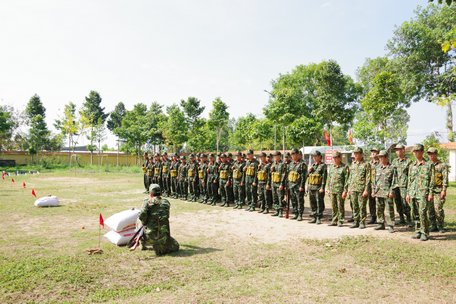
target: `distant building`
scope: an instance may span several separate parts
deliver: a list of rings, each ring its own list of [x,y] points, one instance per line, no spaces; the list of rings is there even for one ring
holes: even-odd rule
[[[449,152],[448,163],[450,167],[449,170],[449,181],[456,181],[456,169],[455,171],[456,165],[456,142],[448,142],[450,143],[446,143],[439,145],[443,148],[448,150]]]

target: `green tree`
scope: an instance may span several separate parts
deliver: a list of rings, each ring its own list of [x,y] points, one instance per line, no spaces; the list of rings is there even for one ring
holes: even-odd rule
[[[34,117],[38,115],[41,115],[43,119],[45,118],[45,114],[46,110],[40,98],[37,94],[34,94],[29,100],[26,107],[25,112],[26,116],[30,121]]]
[[[434,132],[424,138],[423,143],[426,152],[428,148],[433,147],[437,149],[438,151],[438,155],[440,160],[444,162],[448,162],[449,155],[449,151],[445,149],[440,146],[440,139],[443,139],[442,138],[441,134],[437,132]]]
[[[250,148],[254,148],[254,127],[257,120],[256,115],[249,113],[245,116],[239,117],[235,122],[233,133],[231,133],[230,140],[230,147],[237,150],[244,150]]]
[[[113,111],[109,114],[109,118],[107,121],[107,127],[113,134],[117,136],[117,148],[119,151],[120,147],[120,140],[119,131],[117,131],[121,128],[122,124],[122,121],[127,111],[125,106],[123,102],[119,102],[115,107]],[[108,149],[104,149],[102,150],[106,150]]]
[[[45,148],[49,143],[50,137],[50,133],[47,127],[45,119],[45,114],[46,110],[39,96],[35,93],[30,99],[26,106],[25,113],[29,127],[30,127],[29,132],[27,137],[28,143],[28,150],[32,157],[33,162],[33,156]]]
[[[68,150],[69,160],[71,164],[71,152],[74,152],[76,146],[80,135],[82,130],[81,129],[82,127],[79,119],[76,113],[76,105],[72,102],[70,102],[64,106],[63,114],[60,118],[55,121],[54,126],[56,129],[60,131],[63,137],[67,136],[68,144]]]
[[[437,0],[436,2],[440,3],[438,4],[446,3],[447,5],[451,5],[455,3],[456,3],[456,1],[452,0]],[[427,0],[430,2],[434,2],[434,0]]]
[[[162,105],[158,104],[157,102],[153,102],[151,105],[147,115],[148,115],[149,132],[148,139],[148,143],[154,147],[162,145],[164,142],[164,138],[163,131],[161,127],[162,123],[167,119],[165,114],[163,113],[163,109]]]
[[[228,107],[221,99],[222,98],[218,97],[213,101],[211,110],[209,113],[209,117],[208,122],[209,127],[213,129],[215,133],[215,145],[217,153],[220,151],[220,145],[222,138],[228,131],[229,116]]]
[[[87,138],[91,144],[87,145],[91,155],[91,164],[93,164],[93,152],[95,148],[94,142],[96,142],[100,139],[100,135],[103,133],[101,129],[103,129],[105,121],[108,115],[104,112],[105,108],[101,107],[102,99],[98,92],[91,90],[88,96],[85,97],[85,101],[82,106],[80,113],[81,118],[81,122],[86,128],[86,132]]]
[[[190,151],[201,151],[205,149],[205,145],[204,136],[206,135],[201,132],[205,124],[205,120],[200,117],[204,111],[206,107],[200,105],[200,100],[194,97],[188,97],[187,100],[181,100],[180,104],[182,108],[185,115],[186,122],[189,128],[189,132],[187,144]]]
[[[447,120],[446,125],[448,132],[448,140],[454,141],[452,105],[456,96],[456,81],[453,73],[456,62],[456,52],[442,52],[442,44],[456,23],[456,11],[453,7],[431,4],[425,8],[420,7],[416,10],[414,18],[405,22],[395,30],[393,37],[389,42],[387,46],[392,57],[398,61],[399,73],[402,77],[402,86],[407,98],[413,101],[425,100],[436,103],[447,108]]]
[[[272,122],[268,119],[266,118],[261,118],[263,119],[258,119],[254,121],[253,128],[253,137],[255,140],[255,148],[262,150],[267,149],[272,149],[273,147],[273,130],[274,126]]]
[[[180,150],[188,138],[188,126],[186,122],[184,113],[177,104],[173,104],[167,108],[167,119],[161,122],[161,129],[164,135],[166,145],[173,151],[176,152]]]
[[[13,108],[7,106],[1,105],[0,106],[0,151],[4,150],[7,146],[9,146],[12,140],[13,133],[18,124],[17,125],[17,121],[14,120],[13,109]]]

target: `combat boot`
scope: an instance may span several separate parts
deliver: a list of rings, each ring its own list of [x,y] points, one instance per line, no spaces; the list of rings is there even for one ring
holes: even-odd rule
[[[420,237],[420,240],[423,241],[427,241],[428,240],[428,236],[426,234],[422,233]]]
[[[250,211],[251,209],[250,205],[245,211]]]
[[[362,223],[359,224],[359,229],[365,229],[366,228],[366,224]]]
[[[253,212],[255,211],[255,207],[253,207],[248,211]]]
[[[353,218],[352,218],[350,218],[346,221],[350,223],[355,221],[354,220]]]
[[[430,231],[431,232],[438,232],[439,230],[437,226],[438,225],[432,225]]]
[[[372,216],[371,219],[367,224],[376,224],[377,222],[376,216]]]
[[[236,203],[235,206],[234,205],[233,209],[238,209],[239,207]]]
[[[311,223],[316,223],[316,218],[314,217],[308,222]]]
[[[297,217],[297,221],[302,221],[303,220],[302,215],[303,214],[299,214],[298,219]]]
[[[290,219],[294,220],[298,219],[298,214],[299,213],[295,212],[293,217]]]
[[[268,214],[269,213],[269,209],[267,207],[263,212],[263,214]]]
[[[384,224],[379,224],[373,229],[376,230],[384,230],[385,228]]]
[[[283,211],[281,208],[279,211],[278,217],[282,218],[283,216]]]
[[[319,217],[316,218],[316,223],[317,225],[321,224],[321,221]]]
[[[395,232],[393,226],[388,226],[388,232],[390,233],[394,233]]]
[[[421,237],[421,232],[416,232],[416,234],[412,236],[412,239],[420,239]]]
[[[221,206],[221,207],[225,207],[227,203],[225,201]]]
[[[279,216],[280,212],[279,210],[278,210],[275,211],[277,212],[271,215],[272,216],[276,217]]]
[[[351,225],[350,228],[358,228],[359,227],[359,223],[353,222],[355,223]]]
[[[265,208],[259,208],[261,209],[257,212],[259,213],[263,213],[265,210]]]

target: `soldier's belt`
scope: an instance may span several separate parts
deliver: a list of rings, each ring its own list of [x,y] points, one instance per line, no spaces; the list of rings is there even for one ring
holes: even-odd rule
[[[147,172],[147,168],[146,167],[142,167],[143,172],[146,173]]]
[[[189,169],[187,173],[187,176],[190,177],[194,177],[194,173],[193,169]]]
[[[220,173],[220,178],[223,179],[227,179],[228,177],[228,171],[226,170],[221,170]]]
[[[273,172],[272,175],[272,182],[275,183],[280,183],[281,181],[281,174],[278,172]]]
[[[159,175],[160,173],[160,168],[154,168],[154,173],[155,175]]]
[[[237,180],[242,178],[242,174],[240,170],[234,169],[233,172],[233,178]]]
[[[255,170],[253,167],[247,167],[246,171],[246,175],[249,176],[254,176]]]
[[[164,174],[168,173],[168,167],[163,167],[162,169],[162,173],[164,173]]]
[[[170,176],[173,177],[177,177],[177,170],[174,170],[174,169],[170,171]]]
[[[151,169],[147,169],[147,175],[150,177],[154,176],[153,175],[153,171]]]
[[[437,187],[442,187],[443,183],[443,174],[439,172],[436,172],[435,175],[434,181],[434,185]]]
[[[300,174],[298,172],[294,171],[290,171],[288,175],[288,180],[289,182],[293,182],[293,183],[297,181],[300,177]]]
[[[266,179],[266,175],[267,175],[265,171],[258,171],[257,175],[258,181],[265,181]]]
[[[322,181],[322,176],[319,174],[313,174],[309,175],[309,184],[312,185],[321,185]]]
[[[202,170],[200,170],[199,169],[198,174],[199,179],[203,179],[204,177],[204,171]]]

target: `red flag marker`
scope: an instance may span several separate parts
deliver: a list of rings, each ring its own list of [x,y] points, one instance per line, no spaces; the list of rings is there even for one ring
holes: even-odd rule
[[[104,220],[102,215],[100,212],[99,219],[99,223],[102,229],[103,228],[104,230]]]
[[[31,193],[33,197],[34,195],[35,199],[37,196],[35,190],[36,189],[32,189]]]
[[[13,177],[11,181],[13,182],[11,183],[15,183],[15,181]]]
[[[328,146],[331,146],[331,139],[329,134],[325,128],[324,133],[324,137],[326,141]]]
[[[26,188],[26,184],[24,180],[22,183],[22,187],[25,189]]]

